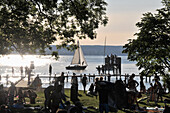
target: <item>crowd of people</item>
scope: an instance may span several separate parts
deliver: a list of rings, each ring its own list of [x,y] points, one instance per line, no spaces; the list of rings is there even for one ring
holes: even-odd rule
[[[155,76],[154,80],[156,84],[152,85],[147,90],[143,82],[143,76],[140,77],[140,83],[139,83],[134,79],[136,74],[132,74],[129,78],[127,83],[121,80],[118,80],[114,83],[107,81],[104,80],[103,77],[97,78],[99,77],[96,78],[94,83],[91,83],[90,87],[87,92],[86,87],[88,80],[86,74],[84,74],[81,79],[81,80],[83,87],[83,91],[86,95],[87,96],[95,96],[97,100],[98,98],[99,100],[99,109],[100,113],[104,113],[103,112],[107,113],[110,111],[117,111],[118,109],[125,108],[133,109],[135,108],[140,109],[140,107],[138,104],[137,98],[141,98],[142,94],[143,93],[148,95],[147,99],[149,104],[149,101],[154,101],[156,105],[160,98],[162,102],[162,100],[163,88],[160,82],[159,83],[160,80],[158,76]],[[60,77],[55,78],[55,82],[54,86],[50,86],[48,87],[44,90],[45,98],[45,109],[50,111],[53,113],[60,112],[62,108],[62,112],[67,111],[68,111],[68,105],[67,107],[68,102],[70,107],[70,101],[71,101],[76,108],[77,106],[77,110],[80,110],[79,113],[83,113],[82,105],[81,104],[78,96],[82,96],[78,93],[78,83],[79,85],[78,79],[75,73],[74,72],[71,81],[71,87],[70,98],[69,102],[66,98],[67,97],[65,94],[62,90],[64,90],[64,73],[62,73]],[[137,88],[140,84],[140,91],[137,90]],[[62,100],[64,100],[64,104],[63,102]]]
[[[37,96],[36,92],[30,89],[26,90],[24,90],[21,86],[20,88],[16,88],[15,84],[11,82],[11,86],[7,89],[9,90],[5,90],[3,86],[4,85],[0,85],[0,106],[5,105],[9,107],[10,108],[23,108],[26,103],[25,99],[26,97],[30,99],[30,103],[29,101],[30,104],[35,104],[36,102],[36,100],[35,100]]]
[[[83,86],[83,92],[84,92],[86,96],[95,96],[97,100],[98,98],[99,100],[99,112],[102,113],[104,112],[107,113],[111,111],[115,111],[115,112],[119,109],[125,108],[134,109],[140,109],[140,107],[138,103],[137,98],[140,98],[142,93],[147,95],[147,102],[153,101],[156,105],[159,101],[159,100],[163,101],[162,94],[163,96],[164,90],[165,91],[163,86],[161,85],[159,76],[155,76],[154,79],[154,84],[150,83],[150,86],[147,90],[144,84],[143,79],[144,79],[142,75],[140,77],[140,83],[137,82],[134,78],[135,78],[135,74],[133,74],[127,79],[127,83],[126,81],[118,80],[114,83],[110,82],[110,78],[109,77],[107,82],[102,76],[100,78],[96,77],[95,82],[91,84],[88,90],[87,90],[86,86],[88,83],[88,79],[85,73],[81,78],[81,82]],[[45,96],[44,109],[41,111],[45,113],[51,112],[49,113],[72,113],[76,112],[79,113],[83,113],[83,107],[79,99],[80,95],[78,89],[79,84],[78,79],[75,73],[74,72],[71,80],[70,99],[69,97],[65,95],[64,87],[64,83],[65,79],[64,72],[62,72],[60,77],[55,77],[54,85],[51,85],[44,89],[44,98]],[[35,104],[36,102],[35,100],[37,96],[36,92],[34,90],[37,89],[35,90],[42,88],[42,84],[38,74],[37,76],[31,84],[30,87],[34,88],[35,89],[24,90],[22,87],[17,90],[14,83],[11,83],[11,85],[8,89],[8,91],[7,91],[3,89],[3,85],[0,86],[0,105],[9,105],[9,107],[20,108],[22,108],[25,103],[26,103],[25,98],[27,96],[30,100],[30,104]],[[138,92],[137,88],[140,84],[140,89]],[[19,99],[15,100],[14,101],[14,97],[16,97]]]

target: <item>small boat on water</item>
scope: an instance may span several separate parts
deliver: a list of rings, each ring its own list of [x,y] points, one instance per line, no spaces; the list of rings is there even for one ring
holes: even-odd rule
[[[77,41],[78,48],[76,49],[71,63],[70,65],[65,68],[68,70],[83,70],[87,67],[87,63],[84,57],[84,56],[83,52],[79,43],[79,41]]]

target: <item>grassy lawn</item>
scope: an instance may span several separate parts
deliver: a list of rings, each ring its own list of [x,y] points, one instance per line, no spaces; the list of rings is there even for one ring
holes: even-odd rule
[[[83,95],[80,97],[79,98],[84,107],[91,107],[87,109],[86,112],[89,113],[99,113],[98,109],[99,101],[97,96],[97,100],[95,96],[92,97],[88,96],[87,96],[82,92],[84,91],[79,91],[79,94]],[[43,107],[44,105],[44,95],[43,91],[39,92],[36,94],[38,95],[36,99],[36,104],[29,104],[29,100],[30,99],[26,98],[26,103],[28,103],[24,106],[31,107],[39,106]],[[33,110],[17,109],[12,109],[13,113],[39,113],[39,110]],[[155,103],[154,102],[150,102],[149,106],[148,104],[147,106],[147,101],[145,100],[143,101],[142,101],[139,103],[140,107],[145,107],[143,106],[152,107],[156,107]],[[65,90],[65,94],[69,97],[70,97],[70,91],[71,90],[67,89]],[[119,110],[118,113],[119,113],[134,112],[129,110],[128,111]],[[164,94],[163,100],[167,98],[169,98],[170,100],[170,94],[166,94],[165,96]],[[164,106],[164,103],[158,103],[159,106]],[[143,95],[142,98],[146,96],[147,95]],[[67,98],[67,99],[69,102],[70,98]]]

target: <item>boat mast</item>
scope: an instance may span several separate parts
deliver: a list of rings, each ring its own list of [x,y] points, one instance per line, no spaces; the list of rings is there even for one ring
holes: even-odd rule
[[[80,55],[80,50],[79,39],[77,42],[78,48],[79,59],[79,63],[81,66]]]
[[[104,58],[105,60],[105,56],[106,48],[106,36],[105,38],[104,49]]]

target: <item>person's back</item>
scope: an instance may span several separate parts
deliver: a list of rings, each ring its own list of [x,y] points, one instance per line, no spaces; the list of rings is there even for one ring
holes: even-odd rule
[[[72,76],[72,84],[78,84],[78,81],[76,76]]]
[[[57,109],[58,111],[59,105],[61,102],[62,104],[62,100],[66,101],[65,95],[61,92],[62,88],[62,87],[63,86],[59,85],[56,90],[54,90],[50,97],[51,107],[52,113],[56,113]]]
[[[87,83],[87,77],[85,75],[82,79],[82,83],[85,84]]]
[[[108,91],[107,86],[105,82],[102,81],[98,84],[100,84],[98,91],[99,97],[99,111],[102,113],[103,113],[104,110],[106,112],[104,113],[108,113],[109,112],[108,99]]]
[[[82,79],[82,83],[84,88],[84,94],[85,92],[87,82],[87,78],[85,74]]]
[[[135,80],[134,81],[135,74],[132,74],[130,77],[129,81],[128,79],[128,89],[131,91],[137,92],[137,91],[136,87],[140,84]]]
[[[50,102],[49,104],[51,93],[52,95],[52,91],[54,91],[54,86],[48,86],[44,91],[45,99],[45,101],[44,104],[46,110],[48,106],[49,109],[50,108],[50,104],[49,106]]]
[[[95,93],[93,92],[94,90],[94,86],[92,82],[89,89],[90,93],[91,94]]]

